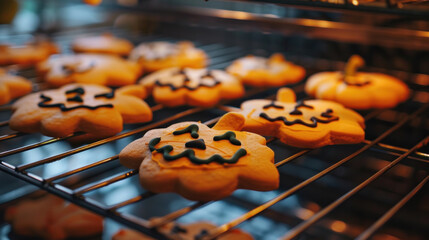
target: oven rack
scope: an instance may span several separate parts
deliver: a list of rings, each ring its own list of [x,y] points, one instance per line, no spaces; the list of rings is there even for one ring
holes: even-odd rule
[[[129,214],[118,212],[121,208],[144,201],[157,194],[146,192],[112,205],[107,206],[83,195],[92,191],[100,189],[114,183],[131,178],[139,173],[136,169],[109,177],[102,180],[89,183],[74,189],[69,185],[60,182],[61,179],[90,170],[100,168],[106,164],[117,161],[117,155],[102,159],[90,164],[48,178],[44,178],[28,171],[34,168],[49,163],[62,160],[64,158],[132,135],[141,134],[150,129],[172,123],[184,117],[188,117],[194,114],[215,111],[218,116],[204,122],[209,125],[216,122],[222,113],[236,109],[228,104],[220,104],[215,109],[195,108],[188,108],[178,113],[120,134],[85,145],[77,147],[56,155],[26,164],[14,165],[3,159],[6,157],[68,139],[72,136],[61,138],[54,138],[24,146],[0,152],[0,170],[25,181],[103,216],[105,216],[159,239],[168,239],[153,228],[165,224],[213,202],[196,202],[188,206],[152,220],[145,220]],[[429,153],[418,151],[429,143],[429,136],[425,137],[409,148],[382,143],[384,139],[390,136],[397,130],[419,117],[429,109],[429,103],[420,103],[418,108],[406,114],[398,121],[373,140],[366,139],[357,150],[302,182],[290,188],[268,201],[254,208],[241,216],[210,231],[203,239],[211,239],[231,229],[268,209],[275,204],[293,195],[334,170],[344,165],[348,162],[367,151],[381,151],[386,154],[394,156],[395,159],[346,193],[312,216],[299,224],[287,233],[284,239],[290,239],[303,232],[341,204],[380,177],[395,165],[400,164],[402,160],[407,159],[421,163],[427,167],[429,162]],[[358,239],[367,239],[388,220],[408,201],[421,190],[428,180],[429,176],[427,171],[425,177],[418,182],[413,189],[369,227],[362,232]],[[229,55],[230,51],[220,51],[226,47],[219,45],[201,45],[200,47],[222,53],[211,67],[221,66],[236,58]],[[282,167],[318,149],[299,150],[275,163],[277,167]],[[375,110],[367,112],[364,116],[367,122],[391,110]],[[0,143],[9,141],[27,135],[22,133],[10,133],[0,137]],[[269,92],[268,97],[273,97],[269,89],[253,89],[247,95],[254,95]],[[298,94],[302,94],[303,84],[292,86]],[[152,105],[152,109],[155,113],[166,109],[159,105]],[[267,144],[278,143],[275,138],[269,138]],[[5,121],[0,123],[0,128],[7,128],[8,123]],[[158,37],[152,37],[148,39],[165,39]],[[241,55],[246,51],[236,50]]]

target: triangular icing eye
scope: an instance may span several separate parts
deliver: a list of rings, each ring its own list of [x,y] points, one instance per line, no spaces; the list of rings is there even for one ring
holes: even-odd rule
[[[200,149],[204,150],[206,149],[206,145],[205,144],[204,139],[196,139],[198,140],[193,140],[185,143],[185,147],[192,148]]]
[[[263,106],[263,109],[275,108],[278,109],[284,109],[284,107],[280,105],[276,105],[275,102],[275,101],[270,102],[272,103]]]
[[[192,124],[187,127],[181,130],[177,130],[173,132],[173,135],[181,135],[186,133],[190,133],[192,138],[198,138],[199,136],[198,132],[199,128],[198,125],[194,124]]]
[[[236,138],[236,134],[234,132],[230,131],[226,132],[222,135],[214,136],[213,139],[215,141],[225,140],[229,140],[230,143],[234,145],[241,146],[241,142]]]
[[[115,91],[113,88],[112,91],[108,93],[98,94],[94,96],[94,98],[98,98],[102,97],[106,98],[111,99],[115,97]]]

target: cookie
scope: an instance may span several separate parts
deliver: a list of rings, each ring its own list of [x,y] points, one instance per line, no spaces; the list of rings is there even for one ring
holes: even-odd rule
[[[338,102],[349,108],[358,109],[383,108],[392,108],[407,99],[409,95],[409,90],[406,84],[395,77],[380,73],[358,72],[355,70],[364,64],[364,60],[359,55],[353,55],[348,62],[344,72],[323,72],[315,74],[308,79],[305,86],[305,91],[311,96],[321,99],[330,100]]]
[[[8,208],[5,213],[5,220],[10,224],[14,233],[20,236],[24,236],[30,239],[35,239],[60,240],[72,238],[80,239],[101,234],[103,230],[103,219],[99,216],[72,204],[66,202],[60,198],[49,195],[35,200],[25,200],[14,206]]]
[[[58,47],[53,43],[49,41],[45,40],[40,40],[36,39],[36,41],[28,43],[24,45],[20,46],[0,45],[0,65],[9,64],[35,64],[45,60],[51,55],[59,52]]]
[[[77,132],[81,132],[84,134],[72,138],[75,141],[82,141],[99,139],[117,134],[122,131],[124,123],[140,123],[152,120],[152,113],[148,105],[141,99],[144,95],[144,89],[140,86],[136,85],[128,86],[114,90],[103,86],[87,84],[72,84],[53,90],[48,90],[31,94],[20,99],[12,105],[13,112],[9,124],[10,128],[17,131],[28,133],[40,132],[45,135],[53,137],[64,137]]]
[[[43,75],[44,80],[50,85],[54,87],[57,87],[72,83],[86,83],[104,85],[118,87],[133,84],[135,83],[142,72],[140,67],[136,63],[128,61],[116,56],[96,54],[78,54],[74,55],[56,55],[52,56],[47,60],[37,65],[38,72]]]
[[[156,229],[166,235],[172,239],[190,240],[194,240],[198,237],[201,237],[205,234],[210,230],[216,228],[216,226],[208,222],[195,222],[197,223],[185,224],[170,223]],[[134,230],[126,229],[122,229],[112,236],[112,240],[154,240],[154,238],[147,236],[142,233],[138,232]],[[253,237],[249,234],[239,229],[233,229],[215,239],[220,240],[253,240]]]
[[[31,92],[32,90],[32,85],[31,81],[19,76],[9,74],[4,70],[0,68],[0,105],[8,103],[13,99],[23,96]]]
[[[149,191],[158,193],[169,192],[175,192],[190,200],[202,201],[217,200],[229,195],[238,188],[266,191],[277,189],[279,182],[279,175],[274,163],[274,152],[266,146],[266,140],[261,136],[252,133],[236,131],[231,128],[224,130],[222,126],[216,126],[211,129],[203,124],[195,122],[184,122],[175,124],[167,128],[150,130],[141,138],[131,143],[120,152],[119,158],[121,163],[128,168],[139,169],[140,184]],[[236,120],[237,125],[244,124],[244,119],[241,115]]]
[[[236,60],[226,69],[228,72],[238,77],[244,84],[252,86],[261,87],[283,86],[283,85],[295,83],[301,81],[305,76],[305,69],[302,67],[294,64],[285,60],[282,54],[277,53],[268,58],[258,57],[250,55]]]
[[[359,114],[352,110],[348,109],[337,103],[331,101],[319,100],[314,100],[296,101],[294,92],[291,89],[283,88],[278,91],[277,101],[267,100],[263,99],[259,100],[249,100],[242,103],[240,113],[247,119],[241,129],[267,136],[271,136],[279,138],[284,143],[295,147],[308,148],[318,148],[326,145],[341,144],[350,144],[362,142],[364,139],[364,119]],[[233,124],[236,118],[236,113],[228,113],[221,118],[218,123],[227,126]]]
[[[183,68],[187,67],[194,68],[204,68],[207,64],[207,56],[203,50],[195,48],[191,42],[185,41],[176,43],[162,42],[158,41],[158,42],[143,43],[134,48],[130,54],[130,60],[138,62],[142,66],[144,70],[150,72],[173,67],[179,67]]]
[[[195,69],[187,68],[183,69],[177,68],[170,68],[155,72],[141,79],[139,83],[145,87],[148,92],[152,92],[153,98],[159,103],[170,107],[183,105],[200,106],[206,107],[215,105],[222,99],[234,99],[239,98],[244,95],[244,88],[238,79],[231,75],[221,70]]]
[[[122,56],[126,56],[130,53],[133,48],[132,43],[125,39],[114,37],[112,34],[106,33],[100,36],[82,37],[77,39],[72,42],[72,47],[73,51],[80,53],[91,53],[112,54]]]

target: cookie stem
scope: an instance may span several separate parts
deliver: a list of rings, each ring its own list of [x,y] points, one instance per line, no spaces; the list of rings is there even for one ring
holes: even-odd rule
[[[345,82],[354,83],[354,77],[356,74],[358,68],[363,66],[365,63],[365,62],[362,57],[361,57],[358,55],[352,55],[349,59],[345,67],[344,74],[344,80]]]

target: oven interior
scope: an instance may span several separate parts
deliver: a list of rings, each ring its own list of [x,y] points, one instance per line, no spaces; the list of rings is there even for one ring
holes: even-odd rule
[[[317,72],[342,69],[349,55],[359,54],[367,61],[364,70],[387,73],[404,80],[412,91],[409,100],[392,109],[358,111],[366,119],[365,141],[360,144],[327,146],[319,149],[300,149],[287,146],[273,138],[268,138],[268,145],[276,154],[276,165],[280,173],[280,189],[268,192],[238,190],[225,199],[206,203],[189,201],[175,194],[155,194],[145,191],[138,182],[138,172],[121,166],[116,155],[130,142],[140,137],[149,129],[164,127],[184,120],[199,121],[212,125],[225,113],[250,98],[274,98],[277,88],[246,88],[246,97],[231,101],[225,101],[213,108],[197,108],[189,107],[167,108],[157,104],[150,97],[147,101],[154,112],[154,121],[144,124],[125,125],[123,132],[115,136],[85,145],[71,146],[65,138],[57,139],[35,134],[25,134],[9,130],[7,121],[11,114],[10,105],[0,107],[0,214],[9,206],[24,198],[36,198],[48,191],[105,217],[105,229],[103,235],[97,238],[108,239],[120,228],[126,227],[135,229],[160,239],[165,237],[155,231],[149,219],[157,216],[162,224],[172,221],[187,223],[203,220],[215,223],[219,228],[209,232],[208,239],[236,227],[249,232],[256,239],[426,239],[429,234],[429,198],[427,182],[429,178],[429,123],[428,119],[429,95],[429,11],[425,2],[357,1],[362,4],[327,1],[292,1],[286,5],[275,1],[172,1],[106,1],[96,9],[75,1],[21,1],[21,9],[14,24],[0,25],[0,42],[24,43],[34,34],[45,34],[59,44],[63,52],[71,52],[70,43],[74,38],[110,32],[138,44],[142,42],[190,40],[210,56],[210,69],[224,69],[235,59],[249,54],[267,56],[275,52],[283,53],[287,59],[306,68],[307,77]],[[46,88],[33,69],[8,66],[19,74],[34,81],[36,90]],[[21,239],[10,232],[10,227],[1,220],[0,239]],[[290,86],[297,94],[297,99],[308,98],[303,90],[305,81]],[[39,24],[29,24],[27,15],[26,10],[39,18]]]

